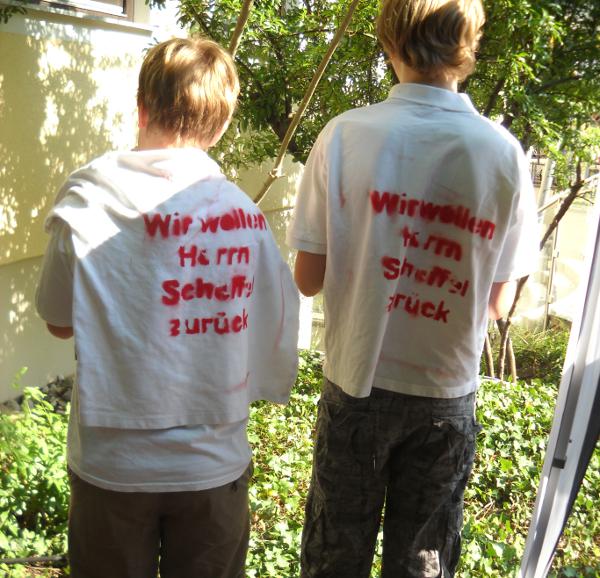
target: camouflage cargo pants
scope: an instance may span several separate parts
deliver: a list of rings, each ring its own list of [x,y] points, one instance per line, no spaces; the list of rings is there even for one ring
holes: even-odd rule
[[[473,464],[476,432],[480,429],[474,418],[475,393],[456,399],[423,398],[374,389],[369,398],[354,398],[326,380],[319,406],[311,485],[307,502],[301,554],[302,578],[369,578],[378,534],[384,510],[382,578],[451,578],[454,574],[460,553],[460,534],[462,526],[464,489]]]

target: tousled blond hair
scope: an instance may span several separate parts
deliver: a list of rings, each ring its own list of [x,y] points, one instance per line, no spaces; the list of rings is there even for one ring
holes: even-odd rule
[[[377,24],[377,33],[380,41],[388,56],[397,58],[408,66],[425,75],[434,76],[451,74],[461,80],[467,77],[473,71],[475,64],[475,55],[485,17],[481,0],[382,0],[382,5]]]
[[[137,104],[148,113],[148,126],[163,131],[176,138],[205,143],[213,141],[233,114],[239,92],[239,82],[232,56],[211,39],[199,38],[174,38],[156,45],[148,51],[140,71],[137,98]]]

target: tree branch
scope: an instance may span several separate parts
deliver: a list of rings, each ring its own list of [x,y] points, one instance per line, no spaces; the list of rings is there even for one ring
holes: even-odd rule
[[[586,179],[582,179],[582,162],[580,159],[577,164],[575,181],[569,188],[569,193],[564,199],[554,218],[548,227],[540,242],[540,250],[544,247],[546,243],[559,224],[561,220],[578,196],[581,190],[588,184],[598,178],[598,175],[594,175]],[[518,280],[515,296],[509,312],[501,330],[501,340],[499,358],[503,364],[506,357],[509,338],[509,329],[512,323],[512,318],[516,310],[517,305],[529,276],[526,276]]]
[[[268,176],[262,188],[254,200],[258,204],[259,204],[275,181],[282,176],[282,167],[284,158],[289,144],[293,137],[303,115],[314,94],[317,86],[323,75],[326,68],[342,39],[351,20],[355,10],[360,0],[352,0],[345,17],[330,44],[327,51],[318,67],[296,112],[289,126],[280,148],[275,164]]]
[[[254,0],[244,0],[236,25],[229,44],[229,51],[231,55],[235,57],[235,55],[238,49],[242,34],[250,14],[253,3]]]
[[[328,33],[335,32],[335,29],[327,28],[315,28],[313,29],[301,30],[293,32],[286,32],[283,36],[287,37],[302,36],[306,36],[313,35],[318,33],[322,33],[324,34]]]
[[[491,378],[495,377],[494,365],[493,354],[489,336],[489,333],[486,333],[485,337],[484,346],[484,351],[485,359],[487,370],[487,376]]]
[[[13,565],[30,565],[37,564],[55,567],[61,567],[66,566],[67,560],[65,555],[58,555],[54,556],[40,556],[17,558],[0,558],[0,564]]]
[[[190,3],[191,4],[187,4],[188,9],[189,8],[194,20],[203,30],[209,37],[213,37],[211,31],[209,27],[205,21],[203,16],[197,9],[195,5]]]
[[[507,340],[506,349],[503,355],[501,347],[498,362],[498,376],[500,380],[504,380],[506,356],[508,354],[510,365],[511,380],[516,384],[517,378],[516,361],[512,341],[509,336]],[[506,321],[499,319],[496,322],[501,336],[507,333]]]
[[[483,112],[483,116],[489,117],[495,106],[498,99],[499,95],[502,90],[504,86],[506,81],[506,77],[504,76],[498,79],[490,96]]]
[[[499,368],[498,372],[500,379],[503,379],[505,362],[510,338],[509,330],[512,324],[512,317],[516,309],[517,304],[521,296],[524,287],[529,277],[529,275],[518,280],[514,299],[510,310],[505,321],[503,320],[498,320],[498,327],[500,331],[501,337],[499,352]]]
[[[597,178],[597,174],[587,179],[582,179],[581,176],[582,163],[579,159],[576,169],[576,180],[571,186],[568,194],[564,199],[561,205],[542,238],[540,245],[540,249],[542,249],[566,213],[578,196],[581,190],[588,182]]]
[[[252,79],[253,83],[258,87],[259,92],[264,95],[266,94],[266,90],[264,86],[257,77],[252,69],[246,62],[242,60],[237,56],[235,61],[237,65],[245,70]]]
[[[559,85],[564,84],[575,81],[581,80],[583,76],[577,75],[572,75],[574,76],[554,80],[546,83],[532,90],[532,94],[538,94],[543,92],[549,89]]]

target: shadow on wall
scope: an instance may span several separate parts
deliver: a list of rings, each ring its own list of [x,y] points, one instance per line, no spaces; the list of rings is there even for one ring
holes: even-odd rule
[[[121,114],[110,116],[107,98],[100,98],[96,78],[99,70],[127,64],[109,58],[95,57],[88,30],[78,28],[76,40],[58,39],[48,35],[44,22],[26,21],[24,34],[1,33],[0,50],[4,62],[0,76],[0,153],[2,160],[0,171],[0,263],[42,254],[47,239],[41,234],[44,218],[59,186],[73,169],[114,146],[112,131],[124,121]]]
[[[290,157],[285,157],[283,169],[284,176],[273,183],[271,188],[261,202],[260,208],[266,216],[283,258],[291,268],[294,263],[296,251],[289,248],[286,243],[286,231],[290,221],[295,203],[296,193],[303,171],[303,165],[292,161]],[[243,169],[239,173],[235,183],[251,197],[255,198],[272,168],[272,163],[265,162],[251,169]]]
[[[265,215],[274,237],[278,245],[281,254],[283,258],[293,271],[296,251],[288,247],[286,243],[286,233],[292,214],[292,209],[282,209],[284,210],[270,211],[265,211]]]
[[[40,258],[26,260],[0,267],[0,286],[7,289],[0,292],[0,309],[5,313],[0,321],[0,402],[16,397],[20,391],[12,388],[16,377],[24,367],[29,369],[19,381],[21,386],[42,386],[57,375],[73,374],[75,366],[73,340],[64,341],[52,338],[46,329],[45,324],[35,313],[34,297],[38,279]]]
[[[41,381],[73,367],[73,344],[61,342],[51,337],[35,311],[34,295],[39,273],[40,256],[48,241],[43,229],[44,220],[59,187],[71,171],[102,153],[123,145],[123,126],[132,126],[135,92],[114,79],[137,69],[138,54],[115,56],[116,50],[92,38],[93,30],[72,26],[14,17],[9,30],[0,27],[0,159],[0,328],[2,332],[0,352],[0,397],[11,396],[9,385],[22,366],[31,367],[23,380],[24,385],[42,385]],[[131,100],[131,118],[127,118],[127,106]],[[133,143],[135,134],[126,136]]]

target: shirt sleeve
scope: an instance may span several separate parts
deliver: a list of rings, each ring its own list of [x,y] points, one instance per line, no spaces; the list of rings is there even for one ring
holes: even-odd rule
[[[65,222],[55,219],[51,225],[50,231],[51,237],[43,260],[41,273],[36,294],[36,306],[39,316],[49,324],[61,327],[72,327],[73,323],[72,317],[73,295],[73,270],[74,254],[70,228]]]
[[[518,186],[511,221],[494,276],[494,282],[505,282],[512,281],[531,274],[538,269],[540,234],[537,211],[537,205],[531,177],[525,155],[519,150],[518,170],[519,174]]]
[[[325,139],[322,132],[309,155],[299,187],[295,209],[287,232],[286,243],[292,248],[316,254],[327,254],[327,220],[328,172],[325,160]]]
[[[250,324],[249,351],[250,372],[254,389],[253,399],[263,399],[286,404],[297,376],[298,354],[297,350],[299,323],[299,295],[288,266],[283,260],[271,232],[263,237],[258,257],[250,315],[254,322]]]

